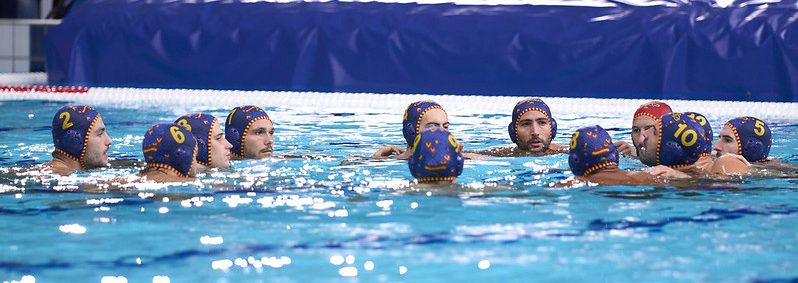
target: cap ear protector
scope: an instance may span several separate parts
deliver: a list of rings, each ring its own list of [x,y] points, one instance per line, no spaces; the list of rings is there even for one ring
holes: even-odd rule
[[[617,149],[613,144],[610,135],[601,127],[597,125],[595,126],[582,128],[576,131],[571,138],[568,164],[575,176],[587,176],[593,174],[599,169],[618,164],[619,155]]]
[[[706,134],[703,127],[694,119],[686,115],[679,113],[673,113],[668,115],[662,116],[661,124],[661,131],[658,139],[657,152],[657,164],[665,165],[674,168],[678,168],[688,166],[694,163],[701,157],[709,155],[712,147],[710,138]]]
[[[94,126],[100,115],[94,108],[86,105],[68,105],[59,109],[54,116],[52,122],[52,134],[55,151],[80,162],[82,167],[85,166],[85,155],[89,137]]]
[[[772,135],[769,126],[763,121],[753,117],[740,117],[731,120],[726,123],[733,131],[738,144],[738,154],[741,155],[750,162],[760,161],[764,160],[768,157],[772,141]]]
[[[205,166],[210,166],[212,159],[211,152],[212,128],[215,123],[218,123],[218,119],[213,116],[208,114],[197,113],[195,114],[191,114],[185,115],[177,119],[175,123],[183,127],[192,132],[196,139],[198,151],[197,156],[197,162]]]
[[[512,142],[517,143],[518,141],[517,130],[520,117],[529,111],[538,111],[544,114],[548,119],[551,125],[551,134],[550,141],[553,141],[557,133],[557,121],[552,117],[551,112],[547,104],[538,98],[531,98],[519,101],[514,108],[511,117],[512,121],[508,126],[508,132]]]
[[[403,135],[408,145],[412,144],[420,130],[420,124],[422,119],[426,112],[432,109],[439,109],[443,110],[442,106],[435,102],[428,100],[418,101],[410,104],[406,109],[403,119]]]
[[[182,126],[175,124],[165,123],[152,126],[145,134],[142,146],[147,168],[159,168],[171,171],[177,175],[183,177],[189,177],[191,168],[197,148],[197,143],[192,133]]]

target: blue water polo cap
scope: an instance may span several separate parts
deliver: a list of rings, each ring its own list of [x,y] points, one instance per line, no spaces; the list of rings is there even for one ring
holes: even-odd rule
[[[100,116],[98,112],[92,107],[85,105],[68,105],[59,109],[54,116],[52,122],[52,134],[55,151],[59,152],[80,162],[82,167],[84,164],[85,154],[88,140],[93,127]]]
[[[426,112],[432,109],[439,109],[443,110],[442,106],[433,101],[426,100],[412,103],[406,109],[403,119],[403,135],[407,143],[408,144],[412,144],[419,132],[421,121]]]
[[[408,165],[412,175],[420,181],[424,182],[435,181],[452,181],[463,172],[464,160],[458,143],[454,136],[446,129],[439,127],[432,127],[421,132],[417,135],[413,143],[413,154],[408,161]]]
[[[171,171],[182,177],[188,177],[197,147],[196,141],[192,133],[180,125],[167,123],[153,125],[145,134],[142,146],[147,168],[160,168]]]
[[[543,113],[548,118],[552,128],[551,131],[551,140],[553,140],[557,132],[557,125],[556,120],[552,117],[551,112],[547,104],[542,100],[538,98],[530,98],[519,101],[515,106],[512,112],[511,122],[508,126],[508,133],[513,143],[517,143],[518,138],[517,134],[517,130],[520,117],[529,111],[538,111]]]
[[[672,113],[661,117],[661,129],[658,141],[657,156],[657,164],[665,165],[674,168],[678,168],[691,165],[697,161],[700,157],[709,155],[711,151],[711,141],[698,121],[682,113]]]
[[[616,148],[613,144],[610,135],[601,127],[597,125],[590,127],[585,127],[578,130],[572,135],[568,163],[574,175],[579,176],[587,176],[602,168],[618,165],[619,154]]]
[[[267,113],[257,106],[248,105],[233,108],[227,118],[225,126],[225,137],[232,146],[232,153],[238,157],[243,157],[244,153],[244,142],[246,138],[247,131],[255,121],[266,119],[271,121]]]
[[[699,113],[693,112],[684,112],[683,115],[686,115],[691,118],[697,121],[703,128],[707,137],[709,138],[710,144],[711,144],[714,136],[713,135],[713,131],[711,125],[711,124],[707,118],[703,115]]]
[[[197,162],[205,166],[210,166],[212,157],[211,154],[212,126],[219,121],[212,115],[200,113],[183,115],[174,122],[190,131],[196,139],[198,151],[197,154]]]
[[[771,131],[768,125],[762,120],[752,117],[741,117],[730,120],[725,124],[733,130],[738,144],[738,154],[741,155],[750,162],[760,161],[764,160],[768,157],[772,142],[771,137]]]

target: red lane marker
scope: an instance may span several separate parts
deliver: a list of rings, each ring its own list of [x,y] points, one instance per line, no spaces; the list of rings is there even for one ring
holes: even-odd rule
[[[88,92],[89,88],[88,87],[72,86],[6,86],[0,85],[0,92],[37,92],[60,93],[71,93],[69,94],[78,93],[84,93]]]

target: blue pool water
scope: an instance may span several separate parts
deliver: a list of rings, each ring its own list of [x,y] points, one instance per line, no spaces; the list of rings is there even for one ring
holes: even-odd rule
[[[122,188],[103,188],[112,179],[137,173],[137,167],[108,168],[61,178],[34,176],[27,178],[0,176],[0,281],[19,280],[30,274],[37,282],[112,282],[114,278],[137,282],[248,282],[470,282],[488,280],[499,282],[784,282],[798,279],[798,177],[736,178],[720,182],[700,181],[691,189],[666,186],[613,186],[552,189],[546,185],[570,178],[566,155],[469,160],[456,188],[406,189],[411,180],[405,161],[366,159],[381,144],[402,145],[400,126],[403,104],[394,112],[369,111],[321,113],[299,109],[265,107],[277,124],[275,155],[303,155],[308,157],[234,162],[230,171],[204,173],[197,183],[168,186],[136,183]],[[53,113],[64,103],[40,101],[0,102],[0,171],[47,162],[52,149],[49,124]],[[111,159],[140,159],[142,134],[153,123],[168,122],[191,111],[203,111],[224,118],[229,108],[123,109],[98,105],[113,140]],[[506,132],[507,113],[486,114],[450,113],[451,131],[471,150],[509,144]],[[630,123],[625,117],[587,116],[559,114],[560,133],[555,142],[565,144],[575,128],[598,123],[610,129],[614,139],[627,139]],[[798,126],[786,121],[770,121],[775,140],[771,155],[797,164]],[[623,168],[642,168],[638,161],[622,159]],[[727,118],[707,114],[716,126]]]

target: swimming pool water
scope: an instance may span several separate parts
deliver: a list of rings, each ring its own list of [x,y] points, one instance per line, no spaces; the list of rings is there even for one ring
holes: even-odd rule
[[[405,161],[367,159],[380,144],[404,145],[399,124],[405,105],[396,105],[396,111],[312,111],[263,105],[276,124],[275,155],[298,155],[304,158],[234,161],[231,170],[202,173],[197,183],[177,185],[132,184],[121,189],[86,186],[137,173],[138,167],[107,168],[60,178],[0,178],[0,281],[19,280],[29,274],[39,282],[112,282],[117,277],[136,282],[258,282],[468,282],[488,280],[499,282],[784,282],[798,279],[798,204],[795,177],[766,178],[742,177],[720,182],[703,181],[688,189],[669,186],[611,186],[553,189],[546,185],[569,178],[566,155],[468,160],[456,187],[429,190],[405,188],[412,180]],[[53,113],[64,103],[45,101],[0,101],[0,169],[34,165],[49,160],[52,148],[49,124]],[[141,159],[141,141],[147,128],[158,122],[170,122],[184,114],[201,110],[224,120],[230,107],[154,107],[127,109],[98,105],[113,142],[109,154],[112,159]],[[450,113],[451,131],[470,150],[509,144],[505,127],[510,118],[506,113]],[[560,129],[555,142],[565,145],[574,129],[600,123],[617,139],[627,140],[630,123],[626,117],[556,113]],[[769,121],[775,137],[771,155],[796,164],[798,126],[787,121]],[[702,109],[687,109],[705,113],[716,127],[730,117],[717,117]],[[622,168],[643,168],[638,161],[623,158]]]

